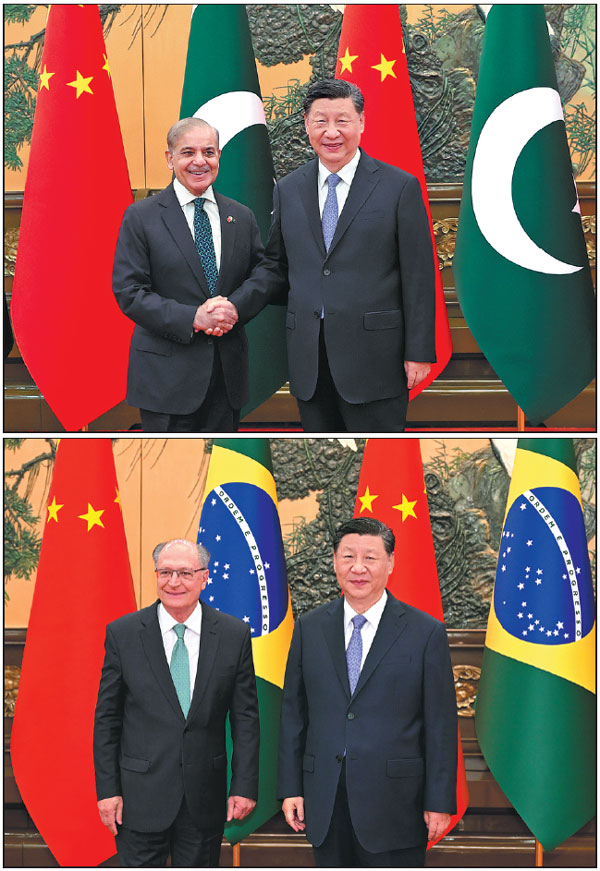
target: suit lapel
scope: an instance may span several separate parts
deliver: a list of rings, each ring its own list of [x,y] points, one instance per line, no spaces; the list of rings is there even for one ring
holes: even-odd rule
[[[172,185],[155,196],[161,208],[161,216],[164,223],[191,269],[205,296],[209,297],[210,293],[198,253],[188,225]]]
[[[365,202],[378,182],[378,167],[376,162],[366,154],[362,152],[345,204],[339,217],[335,232],[327,256],[331,254],[354,218]]]
[[[158,602],[147,610],[142,619],[142,628],[139,632],[143,648],[151,669],[156,679],[158,686],[177,715],[183,719],[183,714],[172,679],[166,657],[157,614]]]
[[[325,258],[326,254],[323,236],[321,218],[319,209],[318,192],[318,160],[316,159],[307,164],[304,168],[303,177],[299,185],[300,195],[306,214],[309,226],[312,232],[321,255]]]
[[[202,609],[202,618],[199,657],[195,683],[190,708],[188,714],[188,719],[192,717],[201,703],[206,691],[214,666],[220,638],[220,628],[217,620],[211,609],[202,602],[200,602]]]
[[[375,635],[359,677],[353,697],[357,695],[375,671],[381,660],[406,627],[405,607],[388,593],[388,599]]]
[[[217,204],[219,210],[221,234],[221,254],[218,279],[215,291],[215,295],[222,295],[222,289],[228,287],[228,276],[234,250],[235,246],[237,220],[235,215],[231,214],[231,208],[226,205],[221,195],[214,191]],[[228,222],[228,218],[233,219]]]
[[[345,652],[344,617],[343,598],[341,597],[332,603],[326,611],[323,629],[335,670],[347,696],[350,700],[350,690]]]

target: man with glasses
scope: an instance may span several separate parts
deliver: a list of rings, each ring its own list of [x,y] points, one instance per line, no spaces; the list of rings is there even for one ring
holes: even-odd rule
[[[94,734],[94,759],[99,812],[102,821],[114,836],[122,867],[165,866],[169,854],[173,867],[217,867],[225,819],[244,819],[255,806],[258,789],[259,720],[249,626],[211,608],[198,600],[209,579],[209,554],[203,546],[179,539],[157,545],[153,553],[157,582],[158,602],[110,623],[106,629],[105,655],[96,710]],[[227,799],[227,760],[224,724],[229,713],[233,745],[231,785]]]

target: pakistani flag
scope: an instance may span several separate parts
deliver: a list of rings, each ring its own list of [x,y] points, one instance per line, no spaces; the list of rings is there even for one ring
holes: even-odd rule
[[[519,439],[500,546],[496,579],[489,617],[475,717],[477,735],[485,759],[495,779],[536,838],[549,851],[583,826],[595,813],[596,788],[595,604],[573,443],[570,439]]]
[[[267,237],[270,223],[274,174],[263,106],[245,6],[235,4],[195,5],[192,17],[182,97],[180,117],[199,117],[218,128],[222,152],[216,188],[221,193],[241,202],[254,211],[264,243]],[[268,399],[287,379],[287,354],[285,344],[285,306],[269,306],[246,326],[249,343],[250,401],[242,410],[242,417]]]
[[[595,301],[563,116],[543,6],[494,4],[488,14],[483,45],[453,267],[457,293],[466,322],[487,359],[532,423],[542,422],[577,395],[595,376]]]
[[[250,625],[259,704],[261,737],[260,746],[259,796],[256,808],[246,819],[225,824],[225,835],[232,844],[239,842],[280,810],[276,789],[277,757],[280,709],[285,669],[293,627],[293,621],[278,511],[277,497],[272,471],[269,441],[265,439],[215,439],[208,474],[197,540],[211,552],[209,580],[201,598],[211,606],[237,617]],[[231,742],[228,735],[228,754],[231,758]]]

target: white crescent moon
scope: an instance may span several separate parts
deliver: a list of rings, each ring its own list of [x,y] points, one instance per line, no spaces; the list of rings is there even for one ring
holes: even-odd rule
[[[481,132],[473,160],[472,177],[472,200],[474,213],[481,232],[492,247],[505,258],[526,269],[549,274],[569,274],[580,271],[582,267],[560,261],[539,247],[527,234],[518,220],[512,198],[512,181],[516,162],[523,149],[535,133],[557,120],[564,120],[560,98],[556,89],[540,87],[518,92],[499,105],[488,118]]]
[[[240,91],[234,91],[221,94],[205,103],[194,113],[194,117],[201,118],[219,130],[219,146],[222,150],[228,142],[244,129],[259,124],[266,126],[264,107],[261,99],[254,92]]]

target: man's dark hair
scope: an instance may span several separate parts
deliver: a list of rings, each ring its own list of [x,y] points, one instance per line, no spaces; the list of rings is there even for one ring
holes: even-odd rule
[[[351,98],[358,115],[362,114],[364,110],[364,96],[358,86],[344,80],[326,79],[314,83],[309,89],[305,97],[303,106],[304,114],[307,116],[313,103],[316,99],[340,99]]]
[[[375,518],[354,518],[341,524],[335,532],[333,536],[333,546],[334,552],[337,552],[340,543],[343,537],[350,534],[367,535],[377,536],[382,538],[386,552],[390,557],[393,553],[395,548],[395,537],[392,529],[382,522]]]

